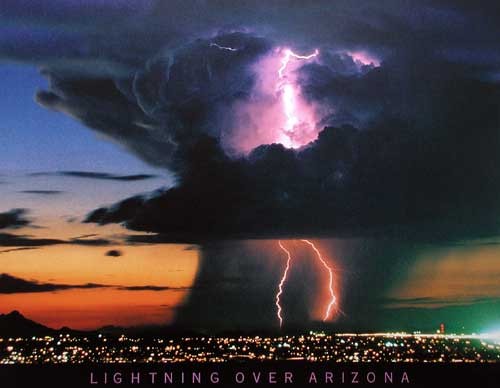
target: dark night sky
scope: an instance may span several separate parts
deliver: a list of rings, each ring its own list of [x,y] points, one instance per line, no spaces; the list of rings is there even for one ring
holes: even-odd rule
[[[232,317],[210,309],[207,300],[220,299],[219,308],[241,318],[235,325],[260,317],[256,325],[269,326],[274,316],[273,306],[259,303],[274,287],[280,269],[273,268],[258,282],[256,277],[272,259],[266,257],[266,241],[253,257],[244,240],[300,237],[321,238],[323,248],[332,255],[341,239],[354,239],[356,248],[338,248],[341,264],[358,275],[346,278],[344,301],[347,316],[339,320],[338,327],[363,329],[368,317],[374,317],[373,324],[388,328],[395,319],[410,328],[419,313],[430,328],[441,318],[457,319],[466,304],[483,327],[499,317],[484,318],[486,306],[497,306],[500,290],[473,291],[462,305],[442,301],[460,293],[437,296],[434,316],[421,306],[429,301],[407,300],[405,319],[397,318],[397,308],[380,311],[399,284],[409,276],[420,276],[433,267],[420,257],[445,257],[443,245],[459,251],[470,242],[495,240],[500,230],[500,152],[500,50],[500,7],[496,1],[482,1],[480,6],[466,1],[398,1],[342,0],[307,3],[296,1],[198,1],[55,1],[41,5],[25,0],[4,0],[0,16],[0,51],[2,82],[2,131],[7,137],[0,145],[3,171],[43,172],[47,176],[102,179],[114,193],[94,203],[84,222],[101,225],[121,223],[130,230],[153,233],[141,241],[200,243],[203,261],[197,275],[198,286],[178,313],[178,321],[187,325],[202,315],[207,326],[222,326],[216,319]],[[262,92],[262,80],[278,72],[268,63],[286,47],[304,54],[317,49],[320,55],[297,66],[289,75],[300,94],[300,109],[312,107],[319,132],[317,139],[296,149],[257,140],[276,130],[261,109],[279,106]],[[293,308],[297,317],[306,316],[305,308],[311,303],[306,292]],[[242,265],[252,279],[233,278],[232,271]],[[37,186],[23,191],[32,193],[64,192]],[[122,191],[120,184],[136,180],[134,188]],[[241,306],[249,292],[253,295],[243,311]],[[98,139],[89,135],[82,125],[99,134]],[[315,285],[317,275],[304,272]],[[53,125],[62,128],[54,136]],[[158,173],[168,178],[159,183]],[[407,291],[406,299],[418,297]],[[5,203],[5,212],[15,207]]]

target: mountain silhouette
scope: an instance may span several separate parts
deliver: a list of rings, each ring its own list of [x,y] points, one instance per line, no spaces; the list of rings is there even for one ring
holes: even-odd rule
[[[13,311],[7,314],[0,314],[0,337],[21,337],[45,334],[50,334],[55,333],[55,330],[26,318],[19,311]]]

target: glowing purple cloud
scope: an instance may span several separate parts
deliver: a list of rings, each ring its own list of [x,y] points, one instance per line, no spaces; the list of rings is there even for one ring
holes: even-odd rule
[[[319,54],[318,49],[307,55],[300,55],[287,48],[278,48],[255,64],[253,69],[256,75],[256,84],[251,96],[248,100],[238,102],[233,107],[233,116],[232,121],[235,128],[231,136],[222,140],[228,148],[240,153],[247,153],[260,145],[265,144],[279,143],[288,148],[299,148],[316,139],[320,130],[317,125],[318,119],[318,107],[304,98],[301,93],[297,78],[297,69],[306,61],[314,61]]]

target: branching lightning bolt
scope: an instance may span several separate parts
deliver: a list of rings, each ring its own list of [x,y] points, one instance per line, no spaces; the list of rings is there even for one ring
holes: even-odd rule
[[[280,328],[281,327],[283,323],[283,319],[281,314],[282,312],[282,308],[280,302],[280,298],[283,292],[283,286],[286,281],[288,272],[292,258],[290,252],[282,245],[281,241],[278,241],[279,247],[285,252],[287,256],[287,260],[285,269],[279,284],[278,291],[276,295],[276,302],[275,302],[277,309],[277,316],[279,320],[280,324]]]
[[[333,287],[333,270],[324,259],[316,246],[310,240],[302,239],[299,240],[309,245],[314,251],[318,259],[322,265],[327,271],[329,275],[328,289],[330,296],[323,318],[323,322],[329,319],[332,313],[332,309],[336,302],[336,296]],[[290,251],[285,248],[280,239],[278,242],[279,248],[286,253],[287,257],[286,265],[278,286],[278,291],[275,298],[275,304],[277,308],[277,315],[281,328],[283,324],[281,300],[281,296],[283,293],[283,288],[288,276],[288,273],[292,259]]]
[[[292,83],[286,80],[285,71],[292,57],[293,58],[303,60],[308,60],[315,57],[320,53],[317,49],[311,54],[303,56],[295,53],[289,49],[285,49],[283,57],[281,61],[281,66],[278,70],[278,74],[280,82],[278,89],[282,92],[282,101],[284,113],[286,117],[286,121],[284,127],[284,131],[286,135],[286,138],[282,139],[284,146],[293,146],[295,145],[291,136],[293,133],[294,129],[300,122],[297,112],[297,105],[296,96],[298,92]]]
[[[304,60],[309,60],[318,56],[319,52],[317,49],[312,53],[308,55],[300,55],[295,53],[289,49],[285,49],[283,57],[281,59],[281,65],[278,70],[278,76],[279,82],[277,88],[281,95],[283,109],[286,119],[283,130],[284,136],[281,140],[284,145],[290,147],[301,146],[294,139],[294,131],[301,122],[299,117],[297,103],[297,96],[299,92],[294,85],[292,80],[286,76],[286,71],[291,59]],[[333,270],[326,262],[317,248],[311,241],[303,239],[301,241],[311,246],[316,254],[318,259],[329,274],[329,280],[328,289],[331,296],[324,315],[323,321],[325,321],[330,317],[332,308],[336,301],[336,297],[333,288]],[[277,308],[277,316],[281,328],[283,323],[281,300],[284,285],[286,282],[292,259],[290,251],[285,248],[280,240],[278,243],[279,247],[287,256],[286,265],[278,286],[278,290],[275,299],[275,304]],[[239,50],[237,48],[222,46],[212,41],[209,46],[222,50],[234,52]]]
[[[295,53],[291,50],[290,49],[286,49],[284,53],[285,54],[281,62],[282,64],[278,71],[279,77],[280,79],[283,78],[283,74],[289,62],[292,57],[298,59],[304,60],[308,60],[313,58],[317,56],[320,52],[316,49],[312,54],[304,56],[299,55]]]
[[[326,262],[323,258],[320,252],[317,248],[310,240],[302,239],[301,241],[311,246],[311,247],[315,252],[319,260],[328,272],[329,274],[329,287],[328,285],[330,296],[330,300],[327,306],[323,320],[326,321],[330,316],[332,307],[336,302],[336,297],[333,288],[333,270]]]

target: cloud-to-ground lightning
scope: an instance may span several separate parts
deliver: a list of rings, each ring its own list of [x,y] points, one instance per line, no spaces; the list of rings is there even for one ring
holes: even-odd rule
[[[324,313],[323,320],[324,321],[328,320],[332,313],[332,309],[336,302],[336,296],[333,287],[333,269],[324,259],[318,248],[310,240],[302,239],[299,240],[307,244],[312,248],[321,264],[328,273],[329,277],[328,286],[328,290],[330,297]],[[292,260],[292,256],[289,250],[283,245],[280,239],[278,243],[281,250],[284,251],[287,256],[286,265],[278,286],[278,290],[275,299],[275,304],[277,308],[277,316],[281,328],[283,324],[283,318],[282,313],[283,309],[281,305],[281,296],[283,293],[283,289],[287,279]]]
[[[329,273],[329,282],[328,286],[330,297],[330,299],[325,311],[323,321],[325,321],[329,318],[331,314],[331,310],[333,306],[336,302],[336,297],[333,288],[333,271],[332,269],[323,258],[320,252],[317,248],[310,240],[302,239],[301,241],[311,246],[311,247],[315,252],[318,258],[321,263]]]
[[[282,51],[283,55],[280,61],[280,66],[277,71],[278,77],[277,90],[280,95],[282,107],[285,119],[281,132],[279,142],[287,147],[297,148],[303,144],[303,139],[301,139],[303,128],[310,129],[312,124],[310,117],[305,119],[301,117],[299,106],[299,90],[294,81],[294,77],[287,73],[287,69],[292,59],[301,60],[311,60],[319,55],[317,48],[313,53],[306,55],[300,55],[287,48]],[[277,310],[277,316],[281,328],[283,324],[281,298],[292,260],[291,252],[284,247],[281,241],[278,241],[279,247],[287,256],[286,265],[278,286],[278,290],[275,297],[275,303]],[[329,291],[331,297],[327,306],[323,320],[325,321],[330,317],[332,307],[336,302],[336,298],[333,289],[333,271],[323,258],[321,254],[314,244],[308,240],[301,240],[311,246],[323,266],[329,273]],[[233,52],[238,50],[237,48],[222,46],[212,41],[208,46],[223,50]]]
[[[306,55],[298,55],[289,49],[285,49],[283,57],[281,61],[281,66],[278,70],[278,75],[280,82],[278,86],[278,90],[281,91],[283,110],[286,117],[284,128],[283,127],[284,136],[281,140],[284,145],[288,147],[295,147],[299,145],[294,142],[293,135],[294,129],[301,123],[297,109],[297,96],[298,92],[294,84],[287,79],[285,72],[290,60],[293,58],[301,60],[309,60],[315,57],[320,53],[316,49],[312,54]]]
[[[278,241],[279,247],[286,253],[287,257],[286,265],[281,279],[278,287],[278,291],[276,295],[275,303],[277,308],[277,316],[279,320],[280,326],[281,327],[283,323],[282,310],[280,299],[283,292],[283,288],[285,281],[286,283],[287,276],[290,266],[290,264],[292,260],[291,254],[283,245],[281,241]]]

